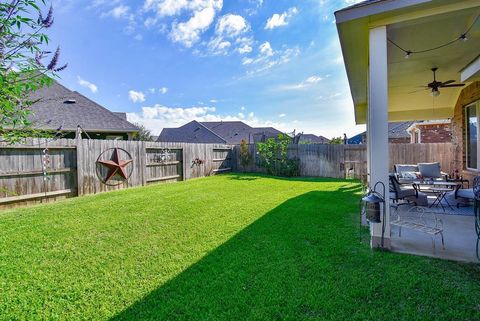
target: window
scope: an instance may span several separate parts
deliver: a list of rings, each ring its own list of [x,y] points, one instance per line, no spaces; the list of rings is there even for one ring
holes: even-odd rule
[[[478,142],[479,126],[478,128],[480,112],[479,111],[480,107],[480,103],[477,102],[469,105],[465,108],[465,117],[466,135],[465,139],[466,151],[466,167],[469,169],[479,169],[478,159],[479,161],[478,152]]]

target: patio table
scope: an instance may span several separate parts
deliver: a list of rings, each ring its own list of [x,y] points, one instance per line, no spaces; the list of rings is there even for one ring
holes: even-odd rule
[[[441,206],[443,211],[445,212],[445,208],[442,202],[443,201],[445,201],[448,206],[452,211],[453,209],[452,207],[446,198],[447,193],[451,191],[452,191],[452,189],[447,187],[435,187],[431,189],[434,194],[436,195],[436,199],[434,201],[429,207],[431,208],[431,207],[440,205]]]
[[[461,182],[443,181],[413,181],[413,187],[418,191],[429,192],[434,194],[436,198],[432,204],[428,207],[438,206],[439,204],[445,212],[445,208],[442,201],[445,201],[449,208],[453,210],[451,205],[446,198],[447,193],[455,190],[460,187],[461,187],[462,183]],[[426,187],[422,191],[422,186]]]
[[[460,182],[445,181],[413,181],[412,183],[413,187],[419,191],[421,191],[423,186],[424,187],[428,187],[422,190],[425,192],[432,191],[432,189],[437,188],[448,188],[451,190],[455,190],[458,186],[462,186]]]

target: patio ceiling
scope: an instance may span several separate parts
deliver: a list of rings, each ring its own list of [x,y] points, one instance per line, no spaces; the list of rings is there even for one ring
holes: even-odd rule
[[[351,20],[342,21],[342,15],[337,12],[338,29],[355,109],[356,123],[365,123],[368,98],[368,35],[369,28],[387,24],[387,37],[406,50],[418,51],[435,47],[457,38],[471,26],[480,11],[480,1],[454,1],[435,0],[435,1],[419,1],[406,7],[366,16]],[[452,118],[455,105],[462,88],[440,88],[441,95],[433,98],[428,90],[417,91],[434,79],[431,68],[438,67],[437,80],[444,81],[452,79],[460,82],[460,72],[476,59],[480,53],[480,21],[477,21],[468,36],[469,40],[465,42],[459,41],[447,47],[424,53],[413,54],[406,60],[404,52],[390,43],[388,45],[389,121],[408,121]],[[467,83],[480,78],[478,73],[468,79]],[[363,10],[369,9],[368,5]]]

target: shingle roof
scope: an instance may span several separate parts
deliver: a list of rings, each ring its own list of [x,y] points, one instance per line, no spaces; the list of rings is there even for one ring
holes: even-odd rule
[[[282,132],[272,127],[264,127],[254,128],[240,121],[210,122],[201,122],[193,121],[178,128],[167,128],[163,129],[157,141],[166,142],[186,142],[240,144],[243,139],[250,143],[278,136]]]
[[[407,129],[415,122],[411,121],[407,121],[409,122],[392,122],[388,123],[388,133],[389,138],[408,138],[411,136],[410,135],[407,131]]]
[[[406,130],[415,122],[411,121],[407,121],[409,122],[389,122],[388,125],[388,137],[389,139],[394,138],[410,138],[410,134]],[[362,142],[366,137],[366,132],[363,132],[359,134],[352,137],[348,139],[348,143],[351,144],[358,144]]]
[[[192,121],[178,128],[164,128],[160,134],[157,140],[159,142],[179,142],[202,143],[226,143],[226,141],[217,135],[200,123],[196,121]]]
[[[301,134],[300,141],[301,142],[320,143],[328,143],[330,140],[322,136],[318,136],[313,134]]]
[[[60,128],[65,131],[75,131],[79,124],[85,131],[108,132],[137,132],[138,128],[121,117],[75,91],[71,91],[54,80],[52,85],[41,89],[35,92],[31,95],[30,99],[34,101],[40,99],[30,107],[33,113],[32,120],[36,127],[44,129],[56,129]]]
[[[221,137],[229,144],[238,144],[244,139],[249,142],[249,135],[253,128],[246,124],[240,121],[227,121],[225,122],[201,122],[201,124],[216,134]]]

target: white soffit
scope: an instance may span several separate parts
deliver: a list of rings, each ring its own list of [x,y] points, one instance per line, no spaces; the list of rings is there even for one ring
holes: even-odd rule
[[[480,54],[476,59],[465,68],[461,71],[461,77],[460,77],[462,82],[480,80]]]

